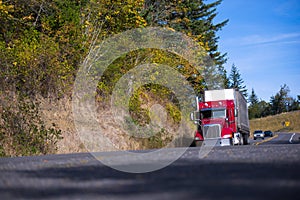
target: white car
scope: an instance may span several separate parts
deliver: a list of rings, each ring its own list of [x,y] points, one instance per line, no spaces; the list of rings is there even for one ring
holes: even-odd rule
[[[264,139],[265,135],[263,131],[261,130],[257,130],[255,131],[254,131],[253,135],[255,141],[258,137],[259,138]]]

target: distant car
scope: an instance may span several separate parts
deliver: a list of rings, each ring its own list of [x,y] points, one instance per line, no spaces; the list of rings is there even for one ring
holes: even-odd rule
[[[266,137],[273,137],[273,135],[274,135],[272,131],[268,130],[269,131],[264,131],[265,138]]]
[[[258,137],[259,138],[264,139],[265,135],[263,131],[261,130],[255,130],[253,134],[254,138],[255,141]]]

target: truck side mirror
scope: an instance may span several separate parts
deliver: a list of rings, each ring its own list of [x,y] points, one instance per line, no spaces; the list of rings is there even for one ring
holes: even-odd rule
[[[196,123],[197,125],[200,120],[200,113],[197,111],[195,111],[191,113],[190,116],[191,121],[194,121],[195,125]]]
[[[190,115],[190,119],[191,121],[195,121],[194,114],[194,112],[191,112]]]

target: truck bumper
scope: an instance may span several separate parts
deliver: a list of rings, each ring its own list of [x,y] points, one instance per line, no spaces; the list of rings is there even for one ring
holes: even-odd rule
[[[203,145],[210,146],[229,146],[233,145],[233,142],[231,138],[225,138],[227,139],[222,138],[219,138],[215,139],[206,139],[203,141]]]
[[[220,141],[220,146],[229,146],[233,145],[233,140],[230,138],[225,138],[227,139],[221,138]]]

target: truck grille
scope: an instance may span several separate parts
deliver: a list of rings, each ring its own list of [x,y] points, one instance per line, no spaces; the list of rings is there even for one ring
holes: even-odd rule
[[[203,130],[204,128],[204,139],[208,139],[219,138],[221,137],[221,129],[220,125],[216,124],[212,125],[204,125]]]

